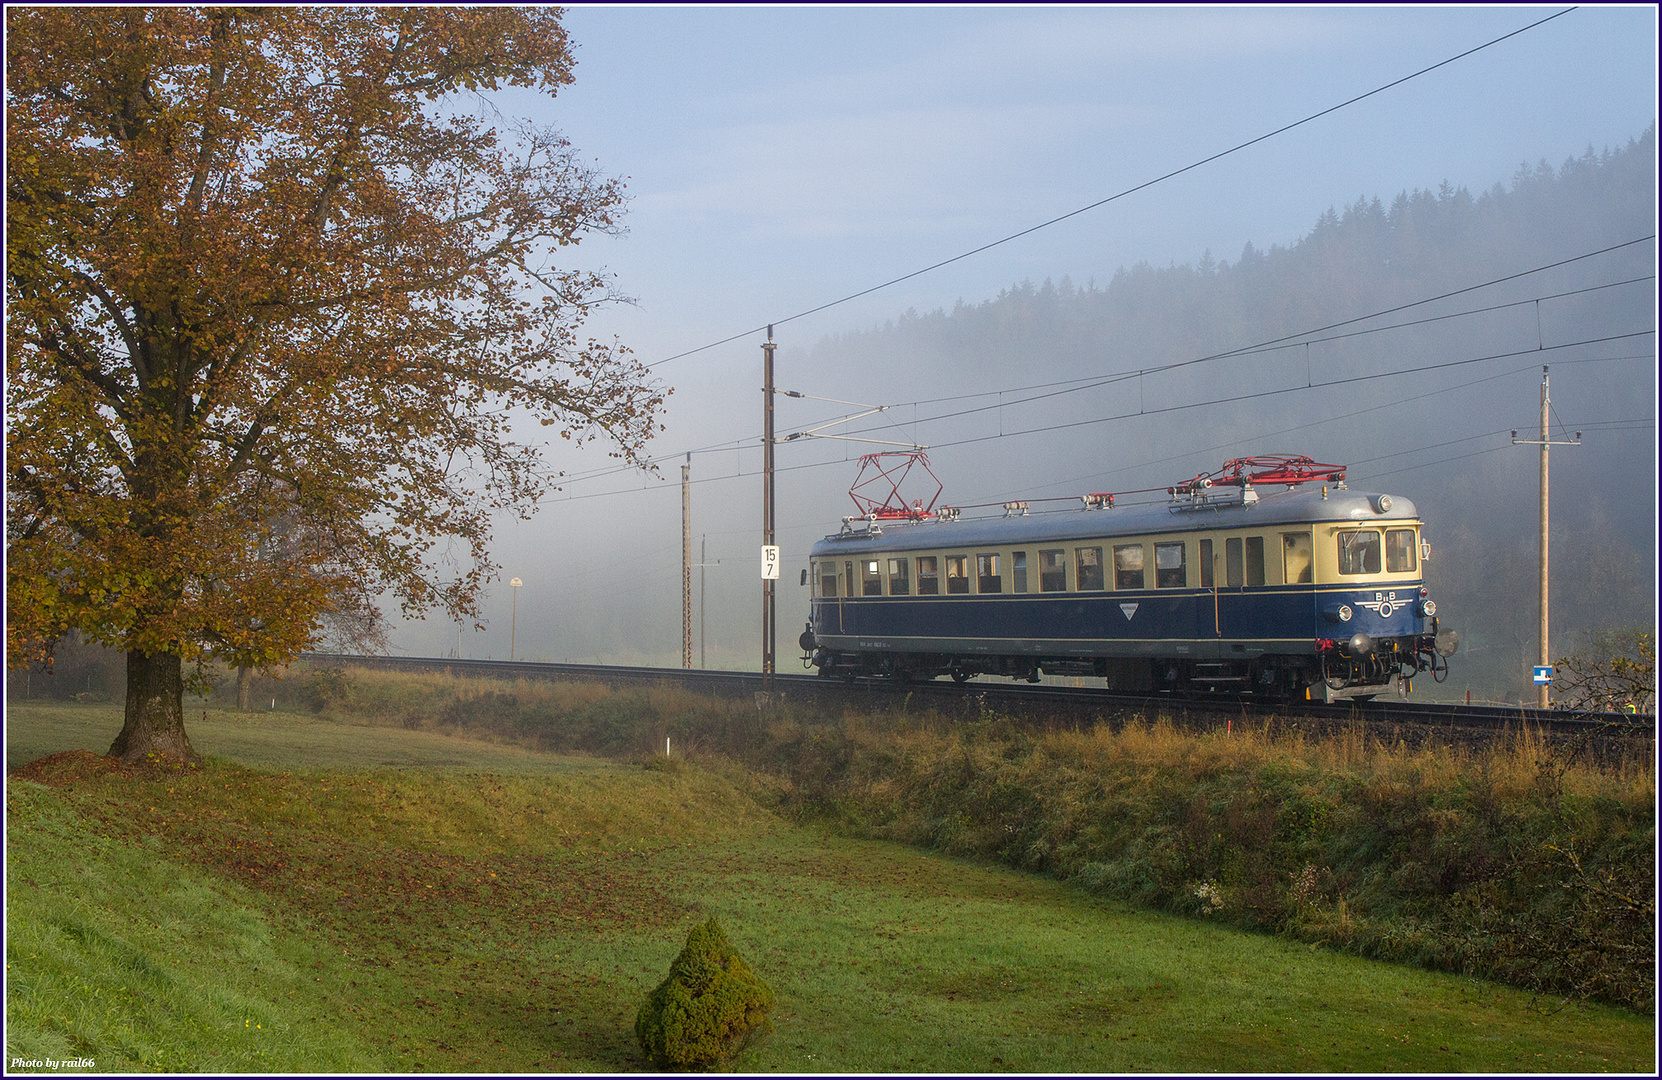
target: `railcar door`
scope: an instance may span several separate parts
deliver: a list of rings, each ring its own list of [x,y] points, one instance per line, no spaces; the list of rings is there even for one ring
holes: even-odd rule
[[[1265,603],[1264,587],[1266,583],[1265,539],[1261,534],[1224,537],[1223,576],[1218,593],[1218,611],[1216,630],[1222,655],[1234,656],[1253,649],[1264,639],[1273,635]]]
[[[1218,622],[1218,634],[1220,641],[1237,640],[1241,637],[1244,624],[1242,616],[1244,605],[1244,537],[1232,536],[1224,539],[1223,572],[1221,579],[1218,583],[1220,592]],[[1220,643],[1220,652],[1227,652],[1225,648]]]
[[[1283,580],[1292,598],[1291,608],[1296,613],[1295,620],[1279,632],[1283,638],[1313,638],[1317,636],[1320,616],[1318,608],[1318,593],[1314,586],[1315,570],[1312,530],[1307,527],[1301,530],[1282,533]]]
[[[1222,635],[1219,589],[1219,580],[1223,554],[1218,551],[1213,538],[1203,538],[1198,541],[1198,557],[1199,585],[1202,591],[1196,610],[1196,639],[1206,644],[1202,651],[1203,655],[1217,656],[1219,649],[1218,642]]]

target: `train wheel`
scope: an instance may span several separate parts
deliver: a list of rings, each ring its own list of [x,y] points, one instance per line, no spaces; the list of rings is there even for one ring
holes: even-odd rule
[[[961,684],[968,681],[972,677],[971,673],[966,671],[961,668],[954,666],[950,672],[951,677],[955,683]]]

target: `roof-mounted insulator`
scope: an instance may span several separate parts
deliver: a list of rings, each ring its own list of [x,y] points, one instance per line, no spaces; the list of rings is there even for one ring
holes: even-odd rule
[[[1022,501],[1004,502],[1003,507],[1005,513],[1005,517],[1022,516],[1027,516],[1030,506],[1028,502]]]
[[[1085,509],[1093,510],[1106,508],[1110,509],[1114,507],[1115,496],[1111,493],[1091,493],[1080,496]]]

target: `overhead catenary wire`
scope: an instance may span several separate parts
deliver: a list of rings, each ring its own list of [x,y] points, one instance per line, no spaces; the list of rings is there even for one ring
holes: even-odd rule
[[[1655,274],[1615,282],[1436,316],[1426,319],[1357,331],[1351,334],[1317,337],[1313,336],[1512,281],[1655,240],[1656,234],[1652,234],[1480,283],[1300,332],[1200,357],[1136,371],[1078,377],[1064,380],[907,402],[913,406],[1072,386],[1079,383],[1096,383],[1156,373],[1218,360],[1242,357],[1273,350],[1327,342],[1535,303],[1543,300],[1558,299],[1593,291],[1655,280]]]
[[[1569,7],[1531,23],[1298,120],[1078,208],[985,244],[883,282],[782,318],[771,319],[758,326],[662,359],[645,366],[650,369],[761,333],[771,327],[785,324],[838,306],[934,271],[1050,227],[1229,156],[1406,83],[1534,29],[1573,11],[1576,7]]]
[[[1144,416],[1156,415],[1215,405],[1303,392],[1452,368],[1517,356],[1538,356],[1542,350],[1531,348],[1349,377],[1311,385],[1298,385],[1169,406],[1160,409],[1098,417],[996,434],[936,442],[932,448],[940,449],[1024,436]],[[1550,346],[1546,351],[1571,348],[1655,334],[1654,329]],[[558,501],[584,501],[596,498],[632,494],[645,490],[668,490],[668,488],[630,488],[568,496]],[[846,464],[842,461],[819,461],[776,467],[776,473],[795,472]],[[1558,364],[1616,362],[1643,358],[1636,356],[1621,356],[1563,360],[1554,360]],[[737,478],[726,476],[693,481],[693,483],[714,483]],[[1533,369],[1534,364],[1504,373],[1509,375]],[[740,476],[754,476],[754,473],[744,473]]]
[[[1376,412],[1399,408],[1408,404],[1527,372],[1532,372],[1536,366],[1532,363],[1493,374],[1405,397],[1394,397],[1389,401],[1303,423],[1253,436],[1253,442],[1260,444],[1268,440]],[[1192,448],[1180,454],[1152,460],[1147,460],[1123,467],[1128,470],[1145,468],[1182,460],[1191,460],[1196,456],[1240,447],[1243,441],[1235,439],[1209,446]],[[1045,485],[1047,489],[1090,482],[1094,477],[1060,478]],[[1649,358],[1636,355],[1600,358],[1609,361],[1632,360]],[[1556,362],[1561,366],[1588,362],[1581,360],[1560,360]],[[1583,429],[1591,430],[1600,426],[1597,421],[1582,424]]]
[[[1176,370],[1218,360],[1238,358],[1242,356],[1269,351],[1274,348],[1283,348],[1338,340],[1391,330],[1406,328],[1457,317],[1484,313],[1509,307],[1526,306],[1544,299],[1555,299],[1595,290],[1585,289],[1572,291],[1445,315],[1423,320],[1394,324],[1327,338],[1313,338],[1308,341],[1293,341],[1289,338],[1196,358],[1090,378],[1081,385],[1075,385],[1012,401],[1002,401],[1002,394],[1020,392],[1012,390],[1001,391],[999,403],[925,417],[922,421],[936,421],[961,417],[1011,406],[1025,404],[1073,393],[1081,392],[1158,374],[1163,374]],[[952,400],[992,397],[994,391],[984,391],[973,395],[963,395]],[[1611,284],[1613,286],[1655,280],[1653,275]],[[867,432],[882,431],[885,427],[875,427],[860,430]],[[1139,410],[1138,415],[1152,414],[1161,410]],[[1323,384],[1307,383],[1305,388],[1312,388]],[[1433,301],[1422,301],[1416,303],[1427,303]],[[1546,351],[1538,347],[1535,351]],[[928,402],[909,403],[924,404]],[[1359,319],[1350,322],[1363,321]]]
[[[1308,384],[1244,393],[1162,407],[1024,429],[999,435],[976,436],[953,441],[935,442],[937,448],[966,445],[1006,438],[1069,429],[1131,418],[1161,415],[1214,405],[1227,404],[1349,385],[1381,379],[1459,367],[1487,361],[1621,340],[1654,334],[1654,329],[1632,333],[1566,343],[1541,349],[1518,350],[1343,378]]]
[[[1228,396],[1155,408],[1140,407],[1137,411],[1097,417],[932,444],[938,448],[990,441],[1010,437],[1054,431],[1137,417],[1155,416],[1213,405],[1239,402],[1371,381],[1377,379],[1440,370],[1493,360],[1626,340],[1656,334],[1654,329],[1562,343],[1556,345],[1496,353],[1450,361],[1328,380],[1247,393],[1233,393]]]
[[[1654,328],[1633,333],[1559,344],[1545,349],[1527,349],[1381,372],[1318,383],[1311,383],[1170,406],[1159,409],[1131,412],[968,438],[934,443],[934,448],[940,449],[1144,416],[1156,415],[1212,405],[1280,395],[1456,367],[1514,356],[1537,355],[1541,352],[1572,348],[1654,334]],[[1442,389],[1409,400],[1433,396],[1533,369],[1531,365]],[[1648,358],[1640,355],[1559,359],[1553,361],[1561,365],[1626,361]],[[652,489],[631,488],[570,496],[558,501],[575,501]],[[777,468],[780,473],[846,463],[842,461],[821,461]],[[741,471],[729,476],[709,477],[693,483],[713,483],[753,474]],[[754,444],[752,439],[722,445],[721,449],[744,449]],[[1338,419],[1329,418],[1309,425],[1302,425],[1265,436],[1271,437]],[[964,414],[955,413],[942,416],[921,418],[919,422],[952,418]],[[1377,406],[1346,415],[1353,416],[1388,406]],[[622,467],[608,471],[614,473],[630,471]]]
[[[1120,372],[901,403],[914,407],[912,419],[862,430],[861,434],[959,417],[994,408],[1024,404],[1067,393],[1080,392],[1126,380],[1274,349],[1384,332],[1553,299],[1559,299],[1604,289],[1656,280],[1653,274],[1435,316],[1426,319],[1369,328],[1327,338],[1313,336],[1513,281],[1656,240],[1654,233],[1613,245],[1341,321],[1228,350],[1135,371]],[[921,417],[914,414],[918,406],[1036,391],[1050,392],[998,404]],[[744,437],[655,457],[652,460],[680,457],[685,453],[701,454],[734,451],[755,445],[754,437]],[[559,478],[563,486],[635,471],[635,466],[615,465]]]

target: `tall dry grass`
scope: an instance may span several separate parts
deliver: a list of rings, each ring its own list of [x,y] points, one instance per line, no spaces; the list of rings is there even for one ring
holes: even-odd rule
[[[1580,994],[1646,1008],[1655,998],[1655,777],[1649,754],[1639,750],[1616,764],[1597,764],[1568,745],[1522,730],[1482,748],[1381,742],[1359,728],[1328,739],[1251,728],[1195,734],[1157,718],[1050,733],[1032,733],[996,719],[964,725],[890,725],[863,716],[838,725],[782,725],[769,732],[774,748],[754,755],[783,809],[833,819],[849,830],[1054,875],[1115,899],[1292,935],[1374,956],[1496,977],[1556,994]]]

